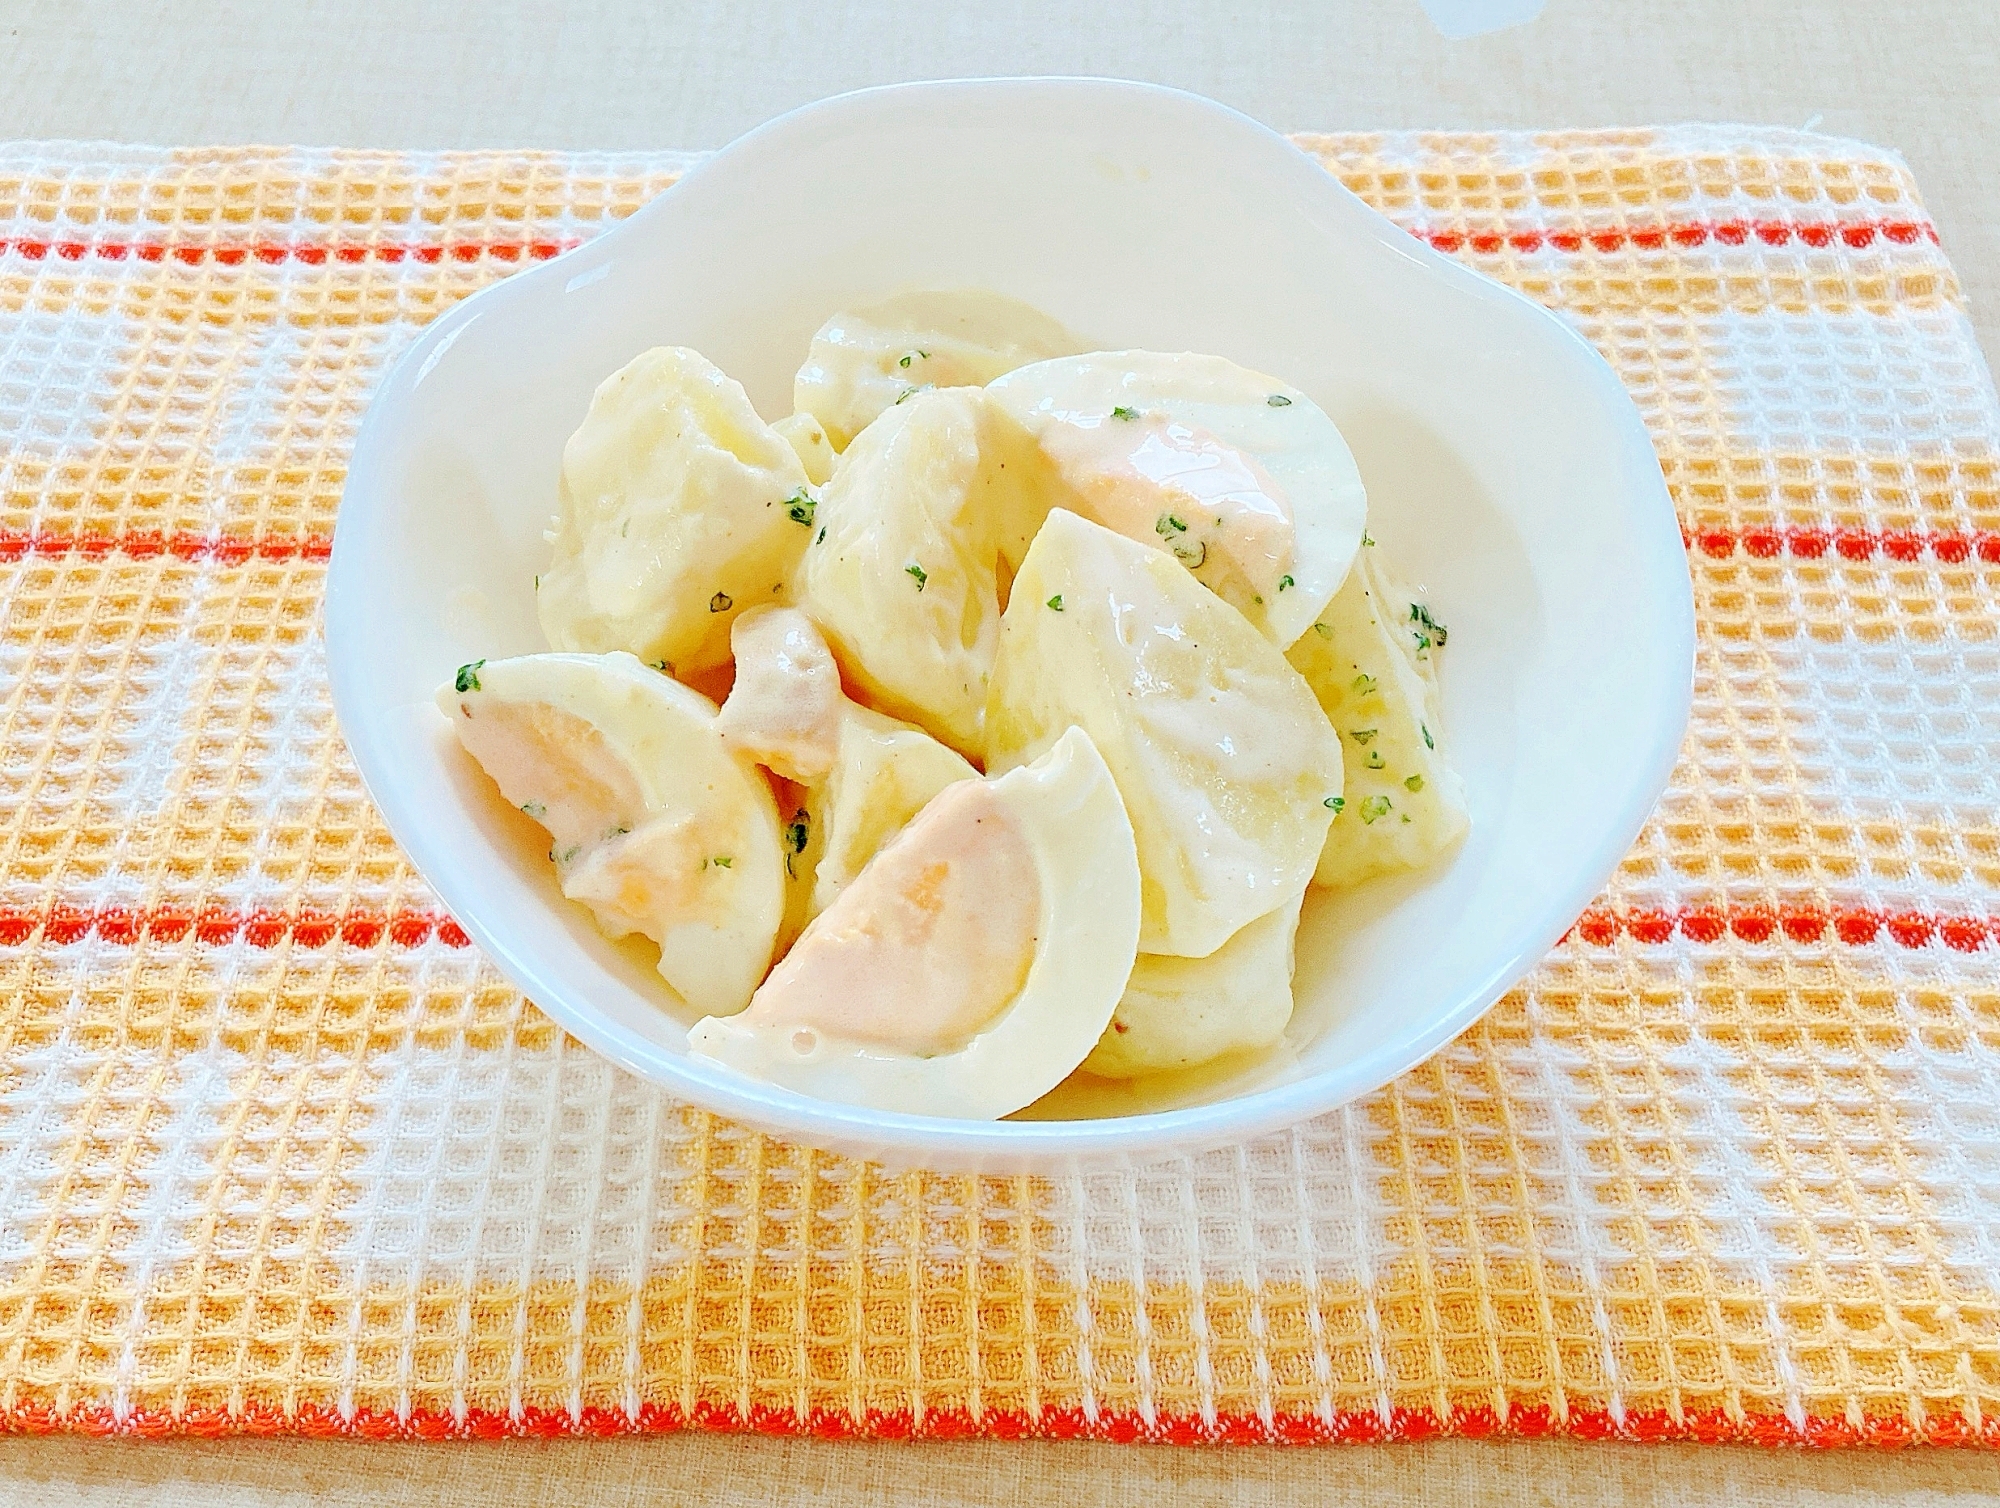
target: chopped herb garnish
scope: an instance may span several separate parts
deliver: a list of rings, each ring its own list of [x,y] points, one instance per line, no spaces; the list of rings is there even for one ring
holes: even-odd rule
[[[1413,774],[1403,782],[1406,788],[1413,793],[1420,792],[1424,786],[1424,781],[1421,774]]]
[[[728,594],[718,591],[712,597],[709,604],[709,612],[714,613],[721,613],[729,610],[733,604],[732,599]]]
[[[455,682],[455,689],[458,693],[475,692],[482,690],[478,672],[486,662],[484,658],[461,666],[456,673]]]
[[[558,861],[561,864],[566,865],[574,861],[581,851],[580,845],[572,845],[563,851]]]
[[[1267,399],[1267,405],[1275,408],[1291,406],[1293,400],[1283,394],[1271,394]]]
[[[733,856],[715,856],[705,861],[704,868],[711,864],[716,867],[728,869],[733,865]]]
[[[1057,612],[1063,611],[1063,599],[1061,594],[1057,594],[1047,599],[1046,606],[1050,609]]]
[[[607,829],[604,835],[605,840],[629,834],[632,830],[628,824],[620,824]]]
[[[1325,798],[1323,805],[1332,811],[1337,815],[1343,811],[1345,806],[1345,798],[1340,796]]]
[[[815,540],[815,544],[823,543],[827,532],[825,526],[822,525]]]
[[[1356,676],[1352,684],[1352,690],[1356,696],[1366,696],[1375,693],[1379,687],[1375,678],[1364,673]]]
[[[1329,639],[1333,638],[1333,628],[1325,622],[1316,622],[1313,626],[1322,638]]]
[[[1393,805],[1388,797],[1379,795],[1367,798],[1362,801],[1358,810],[1365,823],[1370,825],[1391,811]]]
[[[1280,577],[1277,590],[1281,592],[1294,586],[1295,584],[1294,579],[1289,573]]]
[[[1410,621],[1421,625],[1421,631],[1417,633],[1421,648],[1429,648],[1434,641],[1436,647],[1441,648],[1447,643],[1448,630],[1434,620],[1426,606],[1420,603],[1411,603]]]
[[[1366,767],[1372,770],[1377,770],[1385,768],[1385,762],[1379,750],[1371,750],[1365,762]]]
[[[656,660],[646,662],[653,668],[664,673],[671,673],[671,666],[669,662],[663,658]]]
[[[1198,539],[1183,539],[1175,535],[1169,541],[1171,551],[1179,561],[1191,571],[1199,569],[1205,560],[1205,544]]]
[[[1364,547],[1371,547],[1376,543],[1365,529],[1364,531],[1361,542]]]
[[[1375,738],[1379,730],[1375,728],[1350,730],[1350,737],[1359,745],[1365,746]]]
[[[905,567],[906,574],[910,575],[915,581],[918,592],[923,591],[927,581],[927,573],[921,565],[914,562]]]
[[[1171,513],[1161,514],[1155,525],[1156,531],[1164,538],[1176,533],[1186,533],[1188,526],[1184,521]]]
[[[935,384],[927,384],[919,385],[907,385],[894,402],[898,406],[910,397],[922,392],[931,390]]]
[[[813,524],[816,500],[801,488],[786,500],[788,516],[795,522],[808,527]]]
[[[1432,736],[1426,725],[1420,723],[1420,729],[1427,749],[1435,750],[1435,744]]]
[[[1129,421],[1137,417],[1136,409],[1126,406],[1115,406],[1111,413],[1112,418]]]
[[[1253,603],[1256,605],[1262,605],[1264,600],[1260,595],[1253,595]]]
[[[532,818],[539,819],[546,815],[546,808],[543,803],[532,800],[521,805],[520,810]]]
[[[796,879],[795,856],[803,853],[809,839],[810,827],[809,814],[805,808],[798,808],[784,831],[788,851],[785,856],[787,876]]]

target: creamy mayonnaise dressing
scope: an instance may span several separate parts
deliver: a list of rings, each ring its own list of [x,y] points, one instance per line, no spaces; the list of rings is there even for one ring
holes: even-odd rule
[[[838,667],[819,629],[798,609],[762,606],[738,615],[731,632],[736,677],[715,725],[725,742],[786,779],[806,784],[821,779],[833,768],[840,743],[844,699]]]

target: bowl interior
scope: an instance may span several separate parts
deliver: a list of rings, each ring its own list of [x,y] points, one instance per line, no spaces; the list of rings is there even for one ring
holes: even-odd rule
[[[1050,1155],[1216,1144],[1329,1107],[1385,1082],[1468,1024],[1552,944],[1621,858],[1667,778],[1689,707],[1693,628],[1683,546],[1649,441],[1609,367],[1550,314],[1430,252],[1374,215],[1285,140],[1223,107],[1164,89],[1086,80],[913,85],[840,98],[773,122],[711,159],[628,223],[573,253],[477,296],[433,325],[382,387],[356,445],[329,578],[326,626],[336,706],[363,775],[396,835],[457,917],[529,996],[592,1046],[679,1093],[767,1127],[863,1155],[944,1166],[1020,1166]],[[1475,826],[1460,852],[1432,872],[1309,902],[1300,940],[1297,1016],[1282,1051],[1176,1082],[1068,1085],[1023,1119],[994,1124],[884,1116],[748,1083],[686,1053],[684,1027],[641,947],[608,944],[557,891],[536,826],[506,806],[459,750],[428,698],[461,661],[542,650],[531,580],[544,563],[561,449],[600,380],[649,345],[690,344],[741,380],[769,419],[790,412],[790,382],[812,332],[835,309],[911,287],[990,287],[1039,305],[1098,346],[1209,350],[1291,380],[1327,408],[1349,438],[1370,491],[1372,532],[1452,630],[1442,676],[1450,750],[1468,785]]]

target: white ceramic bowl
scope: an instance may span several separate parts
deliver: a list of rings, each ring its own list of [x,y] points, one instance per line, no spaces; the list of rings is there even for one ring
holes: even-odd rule
[[[1415,1064],[1471,1023],[1555,944],[1632,843],[1671,771],[1690,706],[1694,626],[1684,547],[1654,453],[1629,397],[1589,345],[1535,304],[1433,253],[1368,209],[1279,134],[1212,102],[1157,87],[1086,79],[923,83],[851,94],[802,109],[749,133],[609,234],[465,301],[430,327],[383,384],[359,433],[332,552],[325,621],[334,704],[363,778],[401,844],[476,942],[544,1011],[604,1055],[689,1100],[801,1140],[897,1164],[1016,1170],[1064,1157],[1144,1157],[1238,1140],[1343,1104]],[[1031,1120],[986,1123],[879,1114],[758,1085],[693,1056],[644,949],[608,944],[558,891],[536,828],[505,805],[460,750],[429,698],[460,662],[542,650],[531,581],[545,563],[561,450],[599,380],[656,343],[692,345],[742,381],[768,418],[783,416],[809,336],[833,310],[909,287],[991,287],[1038,305],[1099,346],[1216,352],[1307,390],[1343,427],[1369,487],[1372,530],[1452,629],[1444,664],[1446,724],[1475,818],[1464,848],[1435,872],[1308,903],[1289,1046],[1253,1069],[1128,1092],[1061,1093]]]

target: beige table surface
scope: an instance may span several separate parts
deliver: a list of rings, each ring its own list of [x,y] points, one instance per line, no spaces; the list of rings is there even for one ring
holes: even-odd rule
[[[872,83],[970,74],[1091,73],[1153,79],[1207,93],[1284,129],[1614,125],[1703,118],[1806,126],[1895,146],[1909,159],[1967,288],[1990,362],[2000,348],[2000,0],[1553,0],[1533,25],[1469,41],[1444,41],[1414,0],[1014,0],[975,10],[927,0],[843,5],[817,0],[0,0],[0,137],[108,138],[182,144],[275,141],[361,146],[708,147],[808,99]],[[1800,1455],[1745,1449],[1446,1442],[1429,1446],[1189,1449],[1078,1445],[871,1446],[691,1435],[638,1441],[449,1447],[272,1442],[119,1445],[69,1440],[0,1440],[0,1504],[452,1504],[851,1503],[1024,1504],[1165,1503],[1800,1505],[2000,1502],[2000,1457],[1963,1453]]]

